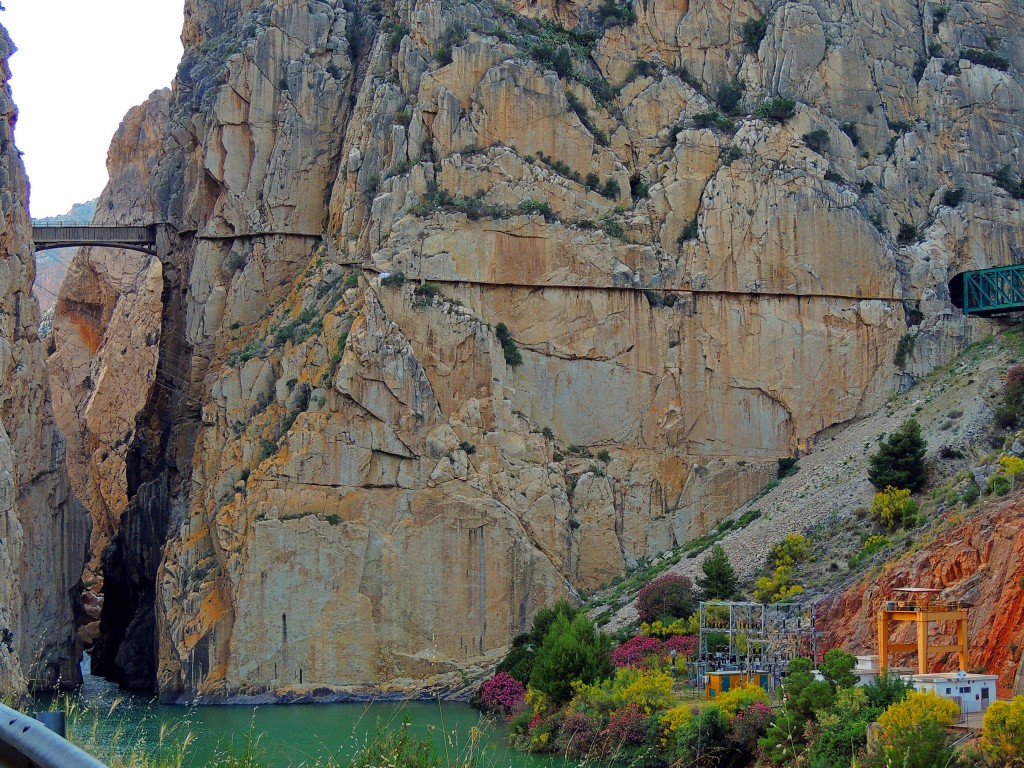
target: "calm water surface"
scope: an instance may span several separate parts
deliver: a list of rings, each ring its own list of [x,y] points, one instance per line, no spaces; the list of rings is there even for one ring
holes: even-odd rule
[[[363,745],[379,724],[397,727],[408,717],[413,735],[431,735],[438,754],[456,764],[458,756],[466,754],[472,728],[482,728],[486,755],[480,764],[488,768],[560,768],[580,765],[571,761],[521,753],[508,746],[505,727],[482,718],[477,711],[464,704],[415,702],[397,703],[183,707],[160,705],[149,699],[121,691],[111,682],[87,674],[85,684],[72,699],[73,723],[69,724],[69,738],[77,743],[116,744],[125,751],[142,744],[150,754],[157,751],[162,730],[166,741],[177,744],[190,732],[193,740],[184,765],[204,767],[233,752],[237,756],[245,747],[247,740],[255,739],[260,762],[270,768],[288,768],[322,762],[332,757],[342,764]]]

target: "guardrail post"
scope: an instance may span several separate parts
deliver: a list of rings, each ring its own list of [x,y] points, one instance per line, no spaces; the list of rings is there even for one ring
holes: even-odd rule
[[[15,768],[107,768],[103,763],[47,728],[43,723],[0,703],[0,766]]]
[[[35,713],[34,717],[49,729],[61,737],[66,739],[66,716],[64,711],[44,711]]]

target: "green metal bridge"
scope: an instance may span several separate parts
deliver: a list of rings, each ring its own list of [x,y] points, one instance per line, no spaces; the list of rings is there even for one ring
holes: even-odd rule
[[[984,317],[1000,314],[1024,311],[1024,265],[1013,265],[965,272],[955,275],[949,282],[950,295],[952,304],[961,309],[965,314]]]

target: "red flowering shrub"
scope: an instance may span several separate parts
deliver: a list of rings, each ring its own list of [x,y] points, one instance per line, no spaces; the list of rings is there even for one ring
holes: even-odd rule
[[[756,750],[757,740],[766,734],[775,717],[775,712],[767,703],[756,701],[736,714],[731,723],[729,737],[732,742],[740,748],[750,751]]]
[[[650,623],[665,618],[686,618],[693,614],[697,607],[692,581],[687,577],[674,573],[668,573],[645,585],[638,593],[636,605],[641,622]]]
[[[482,684],[479,699],[481,708],[487,711],[508,715],[521,711],[525,705],[526,690],[524,684],[507,673],[500,672]]]
[[[669,653],[673,650],[676,650],[678,656],[685,657],[689,657],[693,655],[697,648],[697,638],[691,635],[674,635],[665,640],[664,645],[665,649],[664,653]]]
[[[646,660],[652,656],[662,656],[665,652],[665,643],[654,637],[643,635],[637,635],[624,642],[613,650],[611,654],[612,663],[617,667],[638,667],[643,666]]]
[[[608,754],[613,754],[624,747],[637,746],[644,742],[647,731],[647,717],[638,704],[631,703],[613,712],[609,721],[602,734],[607,746]]]
[[[569,713],[562,722],[555,744],[557,752],[568,757],[578,758],[591,756],[599,730],[598,724],[595,720],[583,713]]]

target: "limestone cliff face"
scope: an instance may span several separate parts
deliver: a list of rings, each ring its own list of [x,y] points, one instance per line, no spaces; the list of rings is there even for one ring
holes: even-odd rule
[[[65,446],[53,418],[46,371],[44,347],[38,336],[39,308],[31,293],[34,274],[31,227],[28,211],[28,185],[13,134],[17,113],[7,84],[10,74],[6,61],[14,49],[5,29],[0,27],[0,214],[0,692],[18,696],[29,685],[45,687],[80,682],[79,651],[75,645],[75,606],[89,535],[89,515],[73,497],[64,464]]]
[[[97,426],[76,415],[90,459],[73,474],[108,537],[103,574],[152,572],[153,602],[141,593],[125,598],[105,635],[115,674],[138,682],[151,667],[166,699],[408,686],[494,656],[548,600],[601,582],[706,530],[765,485],[780,457],[811,446],[820,433],[871,411],[907,379],[945,360],[985,326],[968,324],[950,305],[946,281],[961,269],[1012,262],[1020,248],[1021,205],[994,178],[1020,152],[1023,50],[1013,42],[1024,13],[1010,1],[959,4],[940,19],[910,2],[637,2],[603,21],[596,0],[491,3],[192,0],[186,5],[185,56],[166,108],[166,127],[146,183],[123,152],[113,151],[106,202],[114,212],[137,200],[168,228],[159,262],[133,269],[120,331],[112,280],[90,276],[83,284],[102,310],[91,324],[75,318],[70,291],[58,311],[58,359],[80,377],[66,387],[76,412],[107,389],[80,385],[123,348],[140,353],[108,393],[125,392],[129,426],[93,406]],[[952,54],[999,39],[1006,72]],[[761,104],[780,96],[797,102],[784,122],[756,116]],[[744,46],[741,26],[764,15],[765,36]],[[916,340],[904,372],[892,365],[902,335]],[[732,118],[711,115],[737,79]],[[125,342],[144,327],[158,334],[150,348]],[[83,253],[79,273],[105,271]]]
[[[939,532],[918,550],[888,565],[868,583],[855,585],[828,606],[824,624],[836,628],[827,645],[837,644],[859,653],[877,653],[874,622],[877,612],[894,588],[909,585],[944,589],[942,598],[964,601],[973,606],[969,615],[970,665],[1000,676],[999,685],[1018,694],[1024,693],[1024,661],[1020,652],[1024,644],[1024,504],[1019,499],[1009,502],[989,502],[971,519],[958,523],[952,520],[948,530]],[[934,657],[931,662],[935,672],[957,668],[955,655],[952,662]],[[950,627],[933,629],[936,638],[951,638]],[[899,642],[914,642],[912,631]]]

